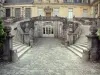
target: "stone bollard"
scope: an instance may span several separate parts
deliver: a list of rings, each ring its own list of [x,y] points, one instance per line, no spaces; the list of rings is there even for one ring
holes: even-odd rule
[[[11,27],[7,26],[5,26],[4,30],[7,34],[6,39],[3,46],[3,61],[9,62],[16,61],[18,58],[16,52],[13,52],[15,51],[11,48],[13,48],[13,44],[12,39],[13,37],[10,32],[11,32]]]
[[[94,62],[100,60],[98,59],[99,57],[99,53],[98,55],[99,49],[99,44],[98,40],[99,42],[98,37],[96,33],[97,32],[97,28],[94,22],[93,24],[90,28],[90,30],[91,34],[87,35],[88,41],[88,47],[89,53],[87,54],[90,54],[86,56],[88,56],[87,59],[88,57],[90,61]]]
[[[33,47],[33,40],[30,40],[30,42],[29,46]]]
[[[89,50],[83,50],[83,54],[82,57],[83,61],[89,61],[90,57],[90,53]]]

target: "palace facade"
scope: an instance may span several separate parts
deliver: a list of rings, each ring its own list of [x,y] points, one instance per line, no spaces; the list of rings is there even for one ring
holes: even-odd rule
[[[62,17],[66,17],[70,19],[74,17],[74,16],[77,17],[95,17],[100,16],[100,1],[98,0],[6,0],[4,5],[5,9],[5,16],[8,17],[18,17],[29,18],[38,16],[42,15],[40,16],[54,16],[56,15]]]

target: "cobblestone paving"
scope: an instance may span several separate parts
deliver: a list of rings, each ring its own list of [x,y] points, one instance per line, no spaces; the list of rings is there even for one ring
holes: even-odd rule
[[[95,63],[83,62],[82,59],[81,59],[70,51],[66,49],[63,45],[61,45],[60,41],[58,39],[50,38],[42,38],[40,39],[39,39],[38,43],[29,51],[21,58],[20,59],[18,62],[14,63],[1,63],[0,66],[0,75],[100,75],[100,65],[99,63]]]

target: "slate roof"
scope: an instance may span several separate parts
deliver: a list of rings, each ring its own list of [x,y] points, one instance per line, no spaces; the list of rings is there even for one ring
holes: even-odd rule
[[[6,0],[6,3],[4,4],[31,4],[35,1],[33,0]]]

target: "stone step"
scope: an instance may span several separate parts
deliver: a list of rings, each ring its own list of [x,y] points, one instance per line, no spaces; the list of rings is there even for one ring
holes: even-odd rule
[[[67,49],[71,51],[81,58],[82,58],[82,53],[75,49],[71,47],[67,47]]]
[[[87,46],[75,45],[77,47],[83,50],[88,50]]]
[[[31,47],[27,45],[25,45],[19,42],[14,41],[13,44],[13,49],[17,54],[18,58],[19,58],[28,51]]]
[[[87,45],[89,43],[87,42],[83,43],[75,43],[78,45]]]
[[[17,48],[17,53],[21,52],[23,50],[29,46],[23,46],[21,47],[18,49]]]
[[[80,43],[76,44],[76,45],[87,46],[88,44],[89,43],[78,44]]]
[[[71,47],[81,53],[83,53],[83,50],[74,45],[71,46]]]
[[[75,44],[68,47],[67,48],[71,51],[77,55],[81,58],[82,58],[83,52],[84,50],[88,50],[87,45],[88,47],[87,43],[88,42],[81,44],[82,43]]]
[[[13,49],[16,50],[23,46],[24,45],[20,45],[16,46],[13,46]]]
[[[27,52],[31,47],[28,47],[24,49],[20,52],[16,54],[18,54],[18,58],[19,58]]]
[[[19,46],[21,44],[14,44],[13,42],[13,47]]]

